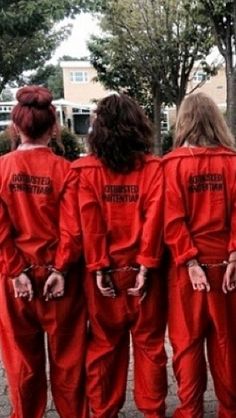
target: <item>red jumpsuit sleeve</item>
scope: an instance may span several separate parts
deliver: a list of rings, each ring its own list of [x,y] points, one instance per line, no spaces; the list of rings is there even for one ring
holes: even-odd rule
[[[106,228],[101,208],[93,188],[89,182],[82,168],[80,172],[79,189],[79,201],[81,221],[83,237],[83,245],[86,264],[89,271],[91,272],[109,267],[110,263],[107,247]]]
[[[155,165],[155,169],[153,173],[149,175],[148,191],[147,192],[144,203],[144,214],[143,212],[144,219],[139,250],[138,254],[136,258],[136,262],[141,265],[141,264],[148,268],[154,268],[159,266],[163,250],[163,209],[164,204],[163,199],[163,173],[160,165]]]
[[[70,170],[66,178],[60,200],[59,215],[59,241],[55,257],[54,265],[57,270],[62,271],[66,271],[70,265],[75,262],[80,258],[82,251],[82,246],[81,229],[79,217],[78,194],[78,175],[76,171]]]
[[[164,171],[165,188],[165,198],[164,221],[164,236],[166,244],[169,246],[176,265],[185,264],[189,260],[196,257],[198,253],[198,250],[195,246],[186,223],[186,217],[187,215],[184,203],[182,192],[177,180],[178,173],[171,171],[169,166],[167,170]]]
[[[17,277],[28,265],[23,255],[20,251],[15,244],[14,239],[14,229],[12,224],[6,207],[4,203],[0,199],[0,247],[1,269],[1,273],[11,278]]]
[[[235,178],[233,189],[231,193],[232,198],[231,209],[231,216],[230,233],[230,237],[228,247],[228,252],[230,253],[236,251],[236,180]]]

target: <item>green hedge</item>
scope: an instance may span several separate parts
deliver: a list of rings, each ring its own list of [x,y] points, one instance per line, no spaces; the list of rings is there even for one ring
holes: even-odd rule
[[[0,155],[3,155],[7,153],[11,150],[11,143],[7,130],[6,131],[0,132]]]
[[[61,141],[64,148],[64,150],[54,141],[56,140],[51,140],[49,145],[57,155],[60,155],[71,161],[76,160],[74,159],[79,158],[81,150],[80,147],[77,137],[66,128],[63,128],[61,132]]]
[[[173,142],[173,131],[171,130],[169,131],[163,135],[162,144],[162,149],[163,155],[164,155],[172,150]]]
[[[49,145],[57,155],[60,155],[71,161],[76,160],[74,159],[79,158],[80,154],[80,146],[77,137],[73,134],[67,129],[63,128],[61,132],[61,141],[64,147],[64,151],[55,141],[56,140],[51,140]],[[0,133],[0,155],[3,155],[7,153],[11,150],[11,141],[7,130]]]

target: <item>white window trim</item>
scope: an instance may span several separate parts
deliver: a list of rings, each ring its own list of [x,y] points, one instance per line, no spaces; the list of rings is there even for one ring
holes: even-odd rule
[[[88,73],[87,71],[70,71],[69,78],[70,76],[70,82],[72,83],[81,84],[85,84],[89,82],[89,78]],[[76,80],[76,74],[81,74],[82,78],[81,80]]]
[[[209,73],[208,75],[201,70],[197,70],[193,75],[192,81],[197,84],[198,83],[203,82],[201,81],[208,82],[210,81],[210,77]],[[204,81],[201,76],[203,75],[207,77],[206,78]]]

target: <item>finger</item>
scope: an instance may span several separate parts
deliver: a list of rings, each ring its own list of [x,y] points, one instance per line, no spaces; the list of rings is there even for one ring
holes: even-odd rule
[[[24,297],[24,293],[23,292],[19,292],[18,295],[19,298],[23,298]]]
[[[226,283],[227,279],[226,274],[224,274],[223,279],[222,285],[222,289],[225,294],[227,293],[227,288]]]
[[[230,291],[234,290],[235,288],[235,281],[231,281],[231,282],[227,284],[227,290]]]
[[[140,296],[140,290],[138,290],[135,288],[131,288],[127,290],[128,295],[135,296]]]
[[[144,286],[144,283],[141,283],[139,284],[132,289],[134,289],[140,292],[141,292]]]
[[[14,297],[17,298],[18,298],[18,291],[14,286]]]
[[[113,290],[109,288],[109,290],[105,290],[101,291],[102,295],[106,297],[110,297],[114,298],[115,297],[115,293],[114,290]]]
[[[196,283],[192,283],[193,290],[198,290],[198,287]]]
[[[33,290],[31,282],[29,281],[27,288],[29,289],[27,289],[28,293],[28,299],[30,302],[33,298]]]
[[[204,286],[204,291],[205,289],[208,293],[210,290],[210,285],[207,279],[206,280],[206,276],[205,279],[201,282],[203,283],[199,283]]]
[[[97,286],[100,291],[105,291],[109,289],[111,289],[111,287],[109,286],[105,286],[107,287],[100,285]]]
[[[44,294],[45,298],[45,301],[49,301],[52,297],[51,291],[50,293],[49,290]]]
[[[33,290],[31,290],[30,292],[29,290],[28,299],[30,302],[33,298]]]
[[[64,294],[63,293],[62,291],[56,291],[58,292],[54,292],[53,295],[55,297],[60,297]]]
[[[19,293],[19,297],[26,298],[29,296],[29,292],[26,290],[24,291],[20,291]]]
[[[57,292],[57,296],[60,296],[64,294],[64,292],[65,291],[61,290]]]
[[[230,278],[230,275],[226,274],[225,276],[224,285],[224,289],[222,290],[226,290],[223,292],[226,293],[232,290],[231,284],[232,282]]]
[[[49,293],[49,289],[50,285],[48,281],[47,281],[44,286],[43,291],[43,296],[45,296]]]
[[[205,286],[207,292],[211,291],[210,290],[210,285],[208,281],[206,281]]]
[[[97,286],[100,290],[104,287],[102,285],[103,277],[101,276],[97,276],[96,279]]]
[[[225,294],[227,294],[227,288],[225,280],[224,282],[223,280],[222,289]]]
[[[142,296],[141,297],[139,301],[139,304],[141,304],[146,297],[147,295],[147,291],[144,291]]]
[[[197,287],[199,291],[201,291],[205,290],[205,285],[203,283],[199,283]]]

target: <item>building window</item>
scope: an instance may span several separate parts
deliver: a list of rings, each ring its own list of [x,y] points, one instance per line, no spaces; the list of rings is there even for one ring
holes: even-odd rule
[[[0,121],[10,121],[11,119],[11,114],[6,112],[2,113],[1,111],[0,113]]]
[[[199,83],[200,82],[206,81],[210,79],[210,75],[205,73],[204,71],[196,71],[193,75],[193,82]]]
[[[166,110],[162,110],[161,115],[161,131],[162,135],[163,133],[167,133],[169,129],[168,114]]]
[[[83,71],[73,71],[75,72],[70,72],[70,81],[76,83],[84,83],[88,82],[88,73]]]

